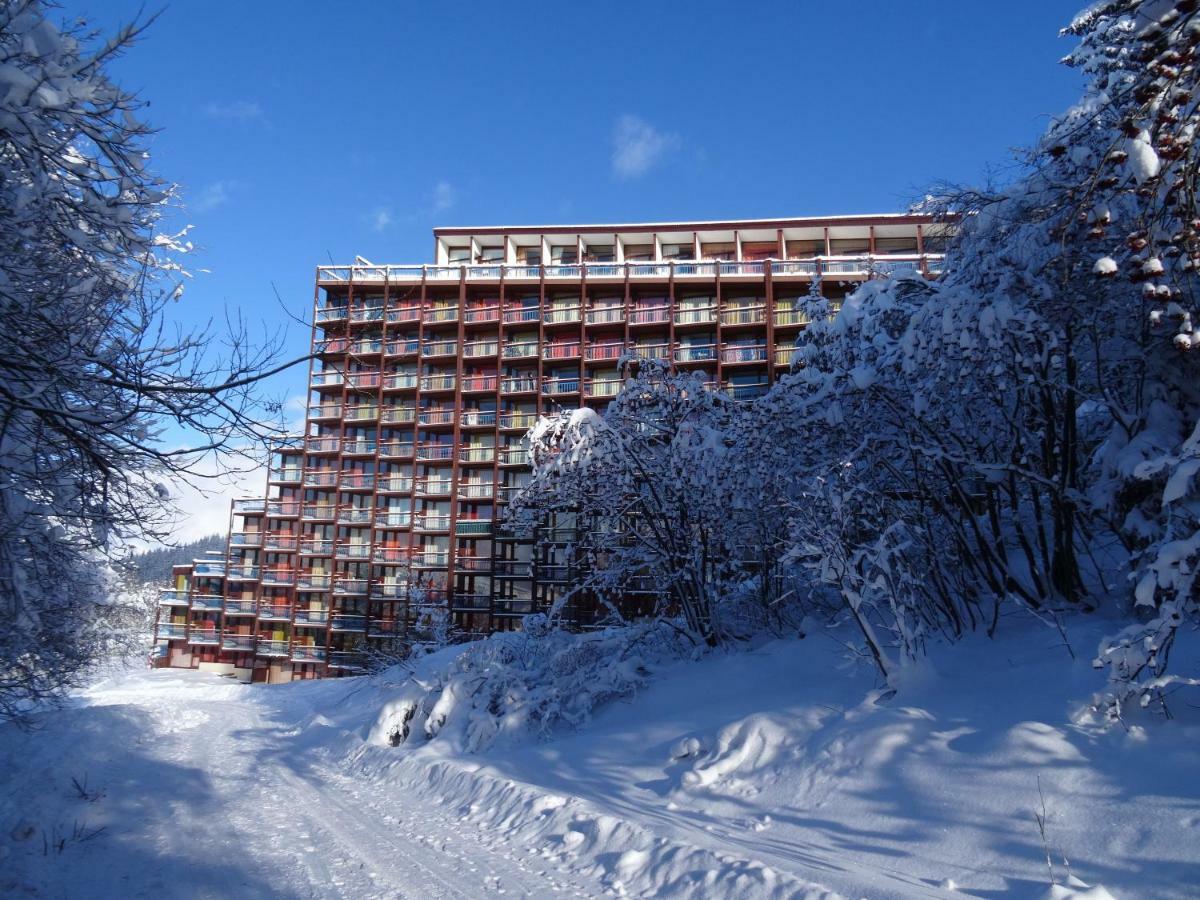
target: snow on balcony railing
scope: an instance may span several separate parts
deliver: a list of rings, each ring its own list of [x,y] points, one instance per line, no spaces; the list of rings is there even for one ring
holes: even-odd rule
[[[289,641],[285,640],[273,640],[261,638],[257,640],[255,651],[257,655],[269,657],[285,657],[289,655]]]
[[[685,345],[676,348],[674,354],[675,362],[682,362],[713,361],[717,356],[717,349],[715,343],[706,345]]]
[[[497,355],[499,348],[498,341],[469,341],[463,343],[462,356],[467,358],[491,357]]]
[[[317,646],[300,644],[292,647],[290,657],[294,662],[303,663],[321,663],[326,661],[327,657],[327,652],[326,648]]]
[[[254,652],[256,641],[255,635],[247,634],[225,633],[221,636],[221,649],[235,652]]]
[[[726,363],[733,363],[766,361],[767,355],[767,349],[765,345],[751,345],[728,346],[721,350],[722,361]]]
[[[331,616],[330,623],[330,627],[333,631],[356,632],[364,632],[366,629],[366,615],[335,613]]]
[[[310,608],[296,608],[294,616],[294,624],[304,626],[322,626],[328,623],[329,613],[327,609],[321,608]]]
[[[459,420],[461,427],[470,428],[492,426],[496,423],[497,415],[494,410],[467,410],[462,413]]]
[[[504,345],[502,356],[507,359],[532,358],[538,356],[538,343],[535,341],[525,341],[521,342],[510,342]]]
[[[544,321],[548,324],[576,323],[580,321],[580,307],[577,305],[564,305],[546,308],[544,315]]]
[[[764,274],[765,260],[751,260],[735,261],[729,260],[718,262],[719,270],[722,275],[736,276],[755,275],[760,275]]]
[[[802,275],[811,276],[817,274],[818,264],[816,260],[771,260],[768,264],[773,275]]]

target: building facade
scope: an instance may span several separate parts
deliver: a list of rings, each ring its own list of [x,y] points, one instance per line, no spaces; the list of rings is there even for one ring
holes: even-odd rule
[[[433,264],[321,266],[317,268],[308,409],[304,433],[272,450],[266,496],[233,501],[227,552],[175,569],[175,584],[161,593],[153,656],[157,665],[215,668],[263,682],[360,672],[369,651],[426,638],[448,627],[469,637],[518,627],[522,616],[547,608],[571,581],[570,561],[555,551],[554,523],[535,545],[504,532],[504,506],[529,478],[524,435],[540,415],[582,406],[603,408],[621,387],[618,359],[627,354],[666,361],[677,369],[700,372],[709,388],[751,401],[789,368],[797,335],[806,327],[796,301],[817,287],[835,303],[863,279],[905,270],[937,275],[949,226],[916,214],[802,219],[628,225],[436,229]]]

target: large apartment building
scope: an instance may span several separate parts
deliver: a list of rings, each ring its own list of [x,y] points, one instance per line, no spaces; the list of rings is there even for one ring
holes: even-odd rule
[[[935,275],[949,227],[923,215],[872,215],[778,220],[538,227],[438,228],[431,264],[322,266],[317,269],[309,404],[304,434],[272,450],[266,496],[233,501],[227,552],[176,569],[174,586],[161,592],[153,655],[157,665],[220,668],[246,679],[269,682],[359,672],[370,649],[418,639],[447,626],[471,636],[519,627],[521,617],[549,606],[571,581],[570,529],[550,522],[535,544],[504,532],[504,505],[529,477],[524,435],[540,415],[581,406],[603,407],[621,388],[618,360],[626,354],[664,360],[677,369],[701,372],[707,386],[743,401],[758,397],[790,366],[797,335],[806,325],[796,301],[817,285],[835,303],[864,278],[906,270]]]

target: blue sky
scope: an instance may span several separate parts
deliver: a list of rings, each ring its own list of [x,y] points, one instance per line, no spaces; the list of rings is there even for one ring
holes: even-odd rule
[[[942,2],[576,3],[463,3],[176,0],[112,71],[151,104],[145,116],[161,130],[151,145],[155,170],[184,188],[178,222],[193,224],[200,273],[172,314],[199,323],[235,308],[268,333],[284,327],[289,352],[304,353],[310,333],[278,308],[273,283],[292,316],[309,314],[315,264],[362,255],[376,262],[428,262],[434,225],[749,218],[900,210],[938,180],[975,183],[1011,173],[1013,148],[1029,144],[1079,93],[1079,75],[1057,63],[1072,44],[1056,35],[1083,0],[946,0]],[[63,15],[85,17],[107,30],[139,14],[143,0],[65,0]],[[277,379],[281,390],[302,391],[302,374]]]

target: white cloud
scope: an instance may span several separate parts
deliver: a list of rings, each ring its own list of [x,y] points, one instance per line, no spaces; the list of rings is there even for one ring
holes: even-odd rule
[[[367,218],[375,231],[383,231],[395,222],[389,209],[383,208],[378,208]]]
[[[266,488],[266,466],[248,472],[223,474],[197,480],[196,485],[177,483],[169,485],[170,501],[178,510],[171,537],[180,542],[192,541],[214,533],[225,534],[228,529],[231,500],[238,497],[262,497]],[[210,474],[218,470],[212,465],[203,465],[203,469]]]
[[[214,118],[223,120],[244,122],[258,119],[262,117],[262,109],[256,101],[239,100],[226,103],[210,102],[203,109],[205,115]]]
[[[230,200],[231,194],[236,186],[236,181],[220,180],[209,184],[199,191],[194,200],[190,203],[190,207],[193,211],[202,213],[210,211],[224,205]]]
[[[630,179],[643,175],[667,154],[679,146],[680,140],[676,134],[660,131],[638,116],[626,114],[618,119],[614,133],[613,143],[612,164],[614,175],[619,178]]]
[[[447,181],[441,180],[435,186],[433,194],[433,212],[436,213],[442,212],[453,207],[457,201],[457,192],[453,185]]]

